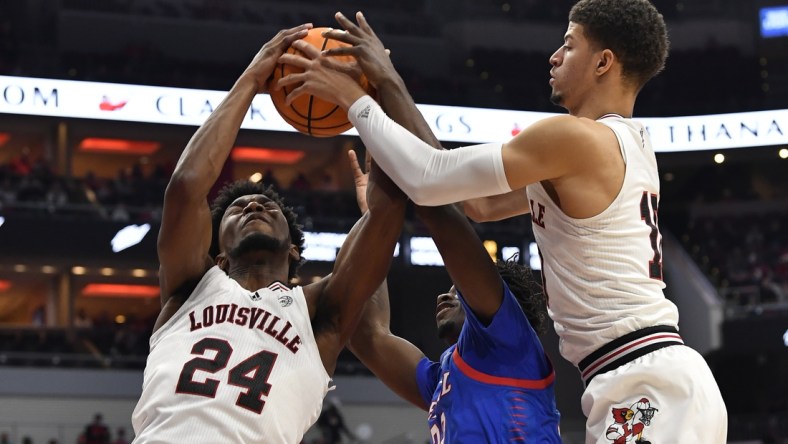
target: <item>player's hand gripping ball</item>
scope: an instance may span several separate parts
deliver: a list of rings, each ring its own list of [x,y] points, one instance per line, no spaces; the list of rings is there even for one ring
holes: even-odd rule
[[[285,104],[286,96],[299,85],[291,85],[278,90],[270,91],[271,99],[276,109],[286,122],[302,133],[317,137],[329,137],[338,135],[353,127],[352,123],[348,120],[346,111],[335,104],[311,95],[303,95],[299,97],[290,105]],[[302,39],[321,50],[350,45],[343,42],[322,37],[321,33],[331,28],[322,27],[310,29],[307,36]],[[287,74],[303,71],[299,68],[279,63],[276,67],[270,81],[272,85]],[[368,93],[374,97],[374,89],[362,73],[358,83]],[[354,58],[350,56],[335,56],[337,60],[343,62],[353,62]],[[299,55],[300,51],[290,47],[287,52]]]

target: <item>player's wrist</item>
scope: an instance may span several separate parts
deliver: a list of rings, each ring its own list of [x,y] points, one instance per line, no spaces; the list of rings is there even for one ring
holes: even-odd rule
[[[348,117],[351,122],[353,122],[356,115],[368,105],[372,104],[374,102],[376,103],[372,97],[366,94],[357,96],[354,100],[350,101],[350,105],[344,108],[348,110]]]
[[[238,78],[233,88],[242,90],[243,91],[252,90],[255,94],[264,92],[267,88],[267,79],[260,79],[258,75],[249,69],[247,69]]]
[[[344,93],[339,96],[335,102],[341,107],[349,112],[352,106],[359,101],[362,97],[371,97],[363,89],[359,88],[354,88]]]
[[[374,85],[375,88],[379,94],[384,93],[400,93],[404,92],[407,93],[407,88],[405,84],[403,79],[398,75],[392,75],[390,76],[383,76],[383,78],[376,81]]]

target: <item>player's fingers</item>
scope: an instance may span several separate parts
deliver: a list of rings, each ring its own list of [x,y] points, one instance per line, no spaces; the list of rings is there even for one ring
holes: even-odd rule
[[[356,152],[352,149],[348,150],[348,155],[350,163],[351,168],[353,172],[353,176],[356,180],[360,178],[364,175],[363,171],[361,169]]]
[[[280,78],[273,86],[273,90],[279,90],[285,87],[296,84],[303,83],[305,79],[305,75],[302,73],[291,73],[287,75]]]
[[[305,85],[300,85],[287,94],[285,101],[285,106],[291,106],[294,101],[299,97],[303,95],[308,93],[304,86]]]
[[[332,57],[324,57],[319,61],[322,65],[336,71],[341,72],[355,78],[360,76],[360,69],[356,62],[342,62]]]
[[[342,47],[331,48],[323,51],[322,54],[326,56],[354,56],[358,55],[358,51],[355,46],[344,46]]]
[[[373,160],[373,158],[371,154],[367,151],[365,151],[365,169],[366,171],[370,171]]]
[[[305,69],[309,67],[311,61],[303,56],[295,54],[288,53],[284,53],[278,58],[278,62],[282,64],[290,65],[298,68]]]
[[[356,19],[360,28],[366,33],[373,36],[377,37],[374,31],[368,23],[362,12],[358,11],[356,14]]]
[[[307,23],[285,30],[280,30],[275,39],[281,40],[283,48],[287,48],[295,41],[301,39],[307,35],[309,30],[313,27],[312,23]]]
[[[316,47],[310,44],[303,40],[296,40],[290,45],[294,48],[298,50],[304,54],[307,58],[312,59],[317,58],[320,54],[320,50]]]
[[[340,12],[335,13],[335,18],[340,25],[351,34],[358,34],[358,28],[355,23],[354,23]]]
[[[358,44],[359,39],[350,33],[344,30],[331,29],[323,32],[321,35],[329,39],[338,41],[352,45]]]

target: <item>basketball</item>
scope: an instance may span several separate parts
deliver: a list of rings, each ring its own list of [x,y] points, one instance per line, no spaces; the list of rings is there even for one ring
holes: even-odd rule
[[[352,123],[348,120],[346,111],[335,104],[311,95],[304,95],[298,98],[290,105],[285,104],[286,95],[298,86],[294,85],[270,92],[271,99],[276,109],[285,121],[301,133],[316,137],[330,137],[343,133],[352,127]],[[329,29],[325,27],[311,29],[308,34],[303,40],[322,50],[349,45],[345,43],[323,37],[321,33]],[[275,69],[269,84],[274,84],[281,78],[291,73],[301,72],[300,68],[279,63]],[[373,89],[364,75],[358,80],[363,89],[371,94]],[[341,56],[336,59],[343,61],[353,61],[352,56]],[[287,52],[299,55],[300,51],[290,47]]]

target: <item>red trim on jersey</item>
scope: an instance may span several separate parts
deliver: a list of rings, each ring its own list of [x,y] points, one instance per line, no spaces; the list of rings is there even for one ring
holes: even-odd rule
[[[287,291],[291,289],[283,283],[278,281],[274,281],[276,282],[271,283],[267,288],[273,291]]]
[[[683,342],[681,337],[677,334],[664,334],[660,335],[655,335],[630,343],[604,358],[597,361],[588,367],[582,372],[581,377],[585,378],[597,368],[613,359],[617,356],[637,346],[650,342],[662,342],[667,339],[676,340]]]
[[[534,380],[493,376],[478,371],[470,367],[460,356],[457,347],[451,356],[455,364],[460,370],[464,374],[469,377],[483,383],[495,385],[502,385],[516,387],[526,389],[544,389],[553,383],[555,376],[554,370],[546,378],[539,380]]]

